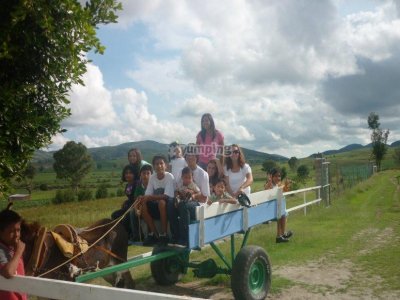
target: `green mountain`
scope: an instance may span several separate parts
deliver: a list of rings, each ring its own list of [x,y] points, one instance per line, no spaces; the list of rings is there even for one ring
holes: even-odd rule
[[[112,161],[120,163],[125,163],[127,160],[127,154],[130,148],[139,148],[144,159],[151,162],[152,157],[156,154],[160,154],[168,155],[168,144],[165,144],[149,140],[144,141],[132,142],[122,144],[115,146],[108,146],[93,148],[88,148],[88,150],[96,164],[108,164]],[[261,163],[266,160],[283,161],[287,161],[289,158],[275,154],[270,154],[249,149],[243,148],[244,153],[247,161],[251,163]],[[44,164],[49,167],[53,162],[53,151],[48,152],[40,150],[34,154],[33,162],[40,164]]]

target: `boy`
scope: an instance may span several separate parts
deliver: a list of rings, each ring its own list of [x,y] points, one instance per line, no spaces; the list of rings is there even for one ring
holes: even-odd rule
[[[214,192],[208,200],[206,204],[210,205],[215,202],[223,203],[238,204],[238,201],[231,196],[227,191],[226,193],[226,185],[224,180],[222,179],[218,179],[215,184],[214,187]]]
[[[20,240],[20,235],[22,219],[16,212],[12,211],[7,206],[7,209],[1,211],[0,214],[0,274],[6,278],[10,278],[16,275],[25,275],[24,266],[22,256],[26,245]],[[26,294],[8,291],[0,291],[0,299],[5,300],[26,300],[27,298]]]
[[[132,241],[141,241],[142,232],[141,233],[138,215],[136,212],[137,208],[140,211],[141,207],[137,201],[137,199],[141,196],[145,195],[145,192],[149,182],[149,180],[153,172],[152,165],[146,164],[141,167],[140,172],[140,181],[138,182],[133,196],[135,205],[134,204],[134,209],[130,211],[130,224],[132,231]]]
[[[180,176],[181,180],[179,180],[177,188],[175,192],[175,197],[176,201],[175,206],[178,207],[179,202],[182,201],[189,201],[196,197],[200,193],[200,189],[198,187],[193,181],[193,175],[191,169],[188,167],[184,167],[181,172]]]
[[[148,227],[149,233],[143,243],[144,246],[151,246],[158,242],[162,245],[166,245],[168,243],[169,239],[167,235],[167,211],[166,207],[168,202],[173,202],[174,192],[174,178],[172,174],[166,171],[167,163],[165,156],[161,155],[154,156],[152,161],[154,172],[151,176],[144,196],[139,196],[136,201],[139,201],[138,205],[142,205],[142,216]],[[154,219],[160,219],[162,228],[158,238],[156,236],[156,230],[154,222]]]

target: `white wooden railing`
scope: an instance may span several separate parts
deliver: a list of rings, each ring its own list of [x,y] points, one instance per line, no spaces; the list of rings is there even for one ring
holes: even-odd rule
[[[288,200],[291,198],[286,197],[286,207],[287,205],[286,211],[289,212],[304,208],[304,215],[306,215],[307,211],[307,206],[317,203],[318,203],[322,200],[321,195],[321,189],[327,187],[327,186],[323,187],[319,186],[313,186],[315,187],[311,187],[292,191],[286,192],[283,193],[284,196],[287,196],[296,194],[303,193],[303,202],[305,203],[292,207],[288,208]],[[313,200],[309,201],[307,201],[306,197],[306,193],[314,190],[318,191],[317,192],[317,198]]]

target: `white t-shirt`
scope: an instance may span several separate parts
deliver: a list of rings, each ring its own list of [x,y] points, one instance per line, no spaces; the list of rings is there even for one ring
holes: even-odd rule
[[[178,158],[176,158],[170,161],[171,171],[171,172],[175,179],[175,182],[178,182],[181,177],[181,173],[183,168],[187,166],[186,160],[184,158],[180,157]]]
[[[174,197],[174,178],[172,174],[168,172],[165,172],[164,177],[163,179],[159,180],[156,173],[153,173],[150,178],[149,181],[148,185],[146,189],[145,195],[157,195],[164,194],[172,198]],[[163,192],[161,194],[160,192],[162,188]]]
[[[232,172],[232,168],[228,170],[226,166],[224,166],[224,175],[229,177],[229,184],[233,193],[236,193],[239,189],[240,187],[247,179],[246,175],[252,172],[250,167],[246,162],[243,167],[237,172]],[[251,190],[250,185],[243,190],[243,191],[246,195],[250,195]]]

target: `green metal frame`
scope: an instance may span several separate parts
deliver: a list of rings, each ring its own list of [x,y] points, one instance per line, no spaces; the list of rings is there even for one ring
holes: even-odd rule
[[[183,273],[186,273],[188,267],[196,269],[208,264],[201,265],[201,263],[189,263],[189,257],[190,249],[171,249],[146,257],[134,258],[118,265],[107,267],[101,270],[81,275],[75,278],[75,282],[85,282],[92,279],[105,276],[113,273],[146,264],[151,262],[176,256],[181,257],[181,265]],[[231,253],[231,260],[229,261],[224,255],[217,245],[211,241],[210,245],[218,256],[223,262],[226,268],[218,267],[209,274],[225,274],[230,275],[232,271],[232,267],[235,260],[235,237],[233,233],[230,237]],[[244,237],[240,249],[242,249],[247,243],[247,242],[251,228],[244,232]]]

